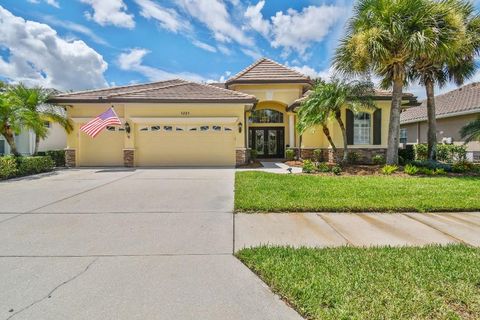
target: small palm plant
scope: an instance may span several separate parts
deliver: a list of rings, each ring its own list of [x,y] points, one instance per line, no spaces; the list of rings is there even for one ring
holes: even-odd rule
[[[23,125],[27,128],[32,130],[35,134],[35,138],[34,155],[37,154],[40,141],[46,138],[48,134],[48,128],[44,126],[47,121],[60,124],[67,132],[71,132],[73,129],[72,121],[62,112],[61,107],[49,103],[53,91],[38,87],[29,88],[22,84],[18,84],[9,88],[9,94],[15,98],[21,108],[27,110],[27,115],[23,120]]]
[[[29,114],[28,110],[21,107],[17,107],[19,104],[18,100],[7,92],[0,92],[0,133],[5,139],[9,145],[11,153],[16,156],[19,156],[20,154],[17,149],[15,138],[15,134],[19,133],[21,129],[23,121],[28,118]]]
[[[479,118],[468,123],[468,124],[461,128],[460,133],[461,137],[464,139],[465,143],[467,143],[473,141],[480,141],[480,116]]]
[[[342,111],[347,108],[355,112],[364,109],[377,107],[373,100],[374,90],[372,81],[362,81],[356,80],[348,82],[343,80],[335,79],[329,82],[321,81],[317,81],[312,91],[301,105],[297,115],[299,119],[297,128],[301,130],[310,127],[320,125],[332,148],[336,156],[337,148],[334,143],[327,125],[328,119],[335,119],[341,129],[343,140],[343,162],[348,161],[348,145],[346,128],[342,118]]]

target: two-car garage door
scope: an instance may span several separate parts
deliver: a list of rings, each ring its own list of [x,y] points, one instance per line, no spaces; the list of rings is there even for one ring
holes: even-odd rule
[[[232,127],[219,124],[187,125],[163,124],[157,124],[153,125],[137,125],[137,130],[135,134],[135,152],[136,164],[139,166],[231,166],[235,164],[235,137]]]
[[[233,124],[215,123],[192,124],[158,123],[142,124],[137,122],[132,129],[133,133],[130,139],[134,139],[135,159],[136,166],[230,166],[235,165],[235,148],[236,144]],[[125,132],[123,128],[115,127],[109,127],[96,137],[91,139],[82,132],[79,143],[78,166],[123,166],[123,151],[125,144]]]

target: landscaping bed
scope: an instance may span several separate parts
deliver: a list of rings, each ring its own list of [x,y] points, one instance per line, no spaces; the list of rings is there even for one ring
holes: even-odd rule
[[[36,174],[44,172],[52,171],[55,166],[55,161],[49,156],[19,157],[9,156],[0,157],[0,180],[29,175]]]
[[[272,247],[264,247],[244,249],[236,254],[239,259],[262,278],[274,291],[282,297],[306,319],[477,319],[480,312],[480,249],[459,245],[443,246],[391,248],[354,248],[350,247],[319,249]]]
[[[235,182],[235,210],[243,212],[430,212],[453,211],[480,211],[480,179],[476,177],[457,177],[435,176],[431,177],[413,176],[385,176],[381,175],[369,176],[302,175],[286,174],[282,175],[262,172],[237,172]]]

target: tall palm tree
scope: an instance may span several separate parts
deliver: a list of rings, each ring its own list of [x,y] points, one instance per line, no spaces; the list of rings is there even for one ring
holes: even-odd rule
[[[372,72],[382,79],[382,87],[392,88],[392,99],[390,115],[388,140],[387,163],[392,164],[398,163],[398,154],[400,123],[400,114],[403,95],[403,88],[407,81],[407,74],[414,57],[435,47],[437,43],[437,28],[436,21],[432,14],[433,4],[431,0],[359,0],[355,7],[353,16],[348,25],[347,34],[342,40],[336,51],[334,59],[334,67],[338,72],[350,75],[356,75]]]
[[[20,106],[30,111],[31,116],[24,120],[25,127],[32,130],[35,134],[35,145],[33,155],[37,154],[40,141],[44,139],[48,136],[48,128],[44,125],[47,121],[60,124],[67,132],[71,132],[73,128],[71,121],[62,111],[60,107],[49,103],[52,93],[52,92],[41,87],[28,88],[23,84],[19,84],[14,86],[10,87],[9,91],[12,96],[16,97],[16,99],[20,104]]]
[[[328,128],[326,124],[329,119],[335,119],[341,129],[343,140],[343,161],[346,162],[348,158],[348,147],[346,127],[342,119],[342,111],[346,108],[350,109],[355,112],[367,108],[376,108],[373,98],[374,89],[371,81],[359,81],[357,80],[348,82],[334,78],[331,82],[318,81],[306,100],[302,104],[298,113],[300,128],[309,127],[316,125],[321,125],[324,133],[328,140],[336,156],[337,149],[333,141]]]
[[[434,7],[438,28],[438,40],[436,48],[422,53],[416,58],[409,75],[410,80],[417,80],[425,87],[427,99],[427,115],[428,131],[427,135],[428,155],[429,160],[436,160],[436,146],[437,142],[436,125],[435,95],[434,91],[435,85],[442,87],[449,81],[453,80],[457,85],[461,85],[467,79],[473,76],[476,70],[475,57],[480,48],[480,18],[476,15],[474,7],[471,2],[460,0],[442,0]]]
[[[465,139],[465,143],[467,143],[476,140],[476,141],[480,141],[480,117],[478,117],[478,119],[472,121],[468,123],[468,124],[461,128],[460,132],[461,138]]]
[[[20,131],[24,120],[28,120],[31,115],[25,108],[18,107],[19,103],[15,96],[13,96],[6,92],[0,92],[0,133],[5,139],[9,145],[11,153],[16,156],[20,155],[17,148],[15,140],[15,134],[18,134]]]

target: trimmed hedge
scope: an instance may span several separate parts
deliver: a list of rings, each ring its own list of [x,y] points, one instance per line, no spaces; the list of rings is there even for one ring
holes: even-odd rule
[[[23,176],[45,172],[51,171],[54,169],[55,165],[54,161],[48,156],[22,157],[5,156],[7,157],[0,157],[0,179],[5,179],[14,177],[19,176]]]
[[[66,163],[65,158],[65,151],[63,150],[49,150],[51,151],[42,152],[38,152],[38,156],[49,156],[54,162],[56,167],[64,167]]]
[[[451,163],[458,161],[462,161],[466,159],[466,146],[462,145],[444,144],[437,144],[437,157],[438,161],[444,162]],[[418,144],[414,146],[415,154],[415,160],[425,160],[428,158],[427,145],[425,144]]]

